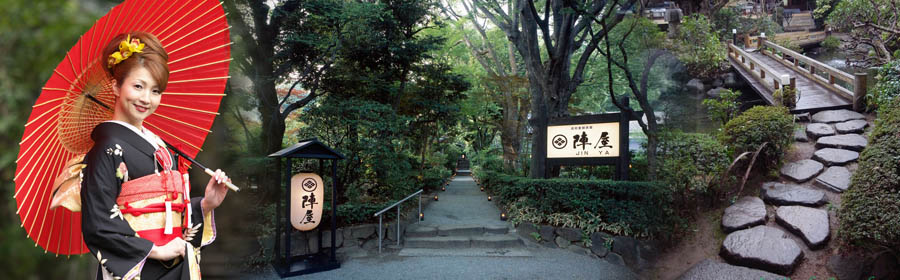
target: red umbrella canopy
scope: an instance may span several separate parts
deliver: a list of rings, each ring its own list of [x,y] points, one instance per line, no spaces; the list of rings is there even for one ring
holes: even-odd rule
[[[167,88],[155,113],[144,121],[145,127],[193,158],[200,150],[217,113],[228,77],[230,49],[229,29],[221,3],[217,0],[142,0],[129,0],[115,7],[92,26],[68,52],[47,82],[34,105],[23,135],[17,160],[15,197],[20,218],[28,236],[47,251],[67,255],[87,253],[88,249],[82,240],[80,212],[73,212],[63,207],[49,209],[54,179],[64,170],[67,161],[87,152],[93,144],[90,134],[94,127],[101,122],[111,119],[114,102],[112,78],[105,72],[107,57],[102,57],[101,50],[116,35],[127,32],[143,31],[153,34],[159,39],[169,56],[170,77]]]

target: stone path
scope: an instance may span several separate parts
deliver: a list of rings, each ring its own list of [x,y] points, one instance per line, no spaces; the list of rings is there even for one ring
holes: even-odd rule
[[[831,234],[828,210],[823,207],[828,201],[826,192],[840,194],[849,188],[851,172],[849,165],[855,164],[861,151],[866,147],[867,139],[862,134],[868,125],[863,115],[849,110],[833,110],[816,113],[811,117],[811,121],[800,133],[795,133],[794,139],[810,141],[816,149],[811,159],[803,159],[786,164],[779,170],[784,182],[767,182],[762,185],[759,197],[742,197],[733,205],[727,208],[722,219],[722,228],[727,234],[719,254],[731,265],[716,263],[708,260],[697,265],[686,273],[681,279],[708,279],[704,271],[738,271],[747,275],[767,275],[753,270],[743,270],[729,266],[734,265],[763,270],[789,277],[804,258],[804,246],[809,250],[817,250],[827,247]],[[769,215],[775,216],[774,223],[766,220]],[[757,279],[770,276],[752,276]],[[775,210],[770,212],[767,208]]]

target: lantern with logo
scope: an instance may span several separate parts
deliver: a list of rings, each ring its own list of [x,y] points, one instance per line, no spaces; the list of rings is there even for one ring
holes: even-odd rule
[[[337,177],[337,162],[345,157],[314,138],[300,141],[294,145],[269,155],[277,161],[283,182],[279,189],[284,188],[286,194],[283,201],[278,201],[276,211],[276,222],[275,259],[273,266],[281,278],[336,269],[340,267],[335,255],[337,194],[339,181]],[[317,228],[322,222],[322,216],[325,203],[325,191],[326,185],[321,177],[325,167],[324,160],[329,160],[331,164],[331,199],[332,203],[330,219],[330,249],[327,254],[322,251],[322,229],[318,231],[318,246],[314,253],[295,256],[291,254],[291,234],[294,230],[301,231],[309,231]],[[318,161],[318,172],[305,172],[293,173],[294,166],[305,160]]]

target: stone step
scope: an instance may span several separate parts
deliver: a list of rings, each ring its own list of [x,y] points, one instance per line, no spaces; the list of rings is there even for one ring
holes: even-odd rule
[[[471,247],[471,237],[455,236],[438,236],[434,237],[423,237],[407,238],[405,241],[405,248],[433,248],[437,249],[456,248],[467,248]]]
[[[836,123],[835,128],[837,133],[844,134],[858,133],[862,134],[869,123],[865,120],[851,120],[846,122]]]
[[[799,161],[788,163],[783,166],[780,171],[780,174],[798,183],[802,183],[811,179],[820,173],[821,173],[824,168],[823,164],[811,159],[805,159]]]
[[[533,257],[533,254],[527,248],[521,247],[523,248],[504,248],[500,249],[494,248],[465,248],[443,249],[421,248],[404,248],[398,252],[398,256],[405,257]]]
[[[828,213],[824,210],[802,206],[783,206],[776,209],[776,222],[805,241],[808,247],[813,250],[824,248],[827,244],[830,237],[830,230]]]
[[[793,184],[785,184],[777,182],[767,182],[762,185],[760,194],[761,198],[767,203],[780,206],[795,205],[814,206],[820,206],[826,203],[827,200],[823,191]]]
[[[766,210],[765,205],[759,197],[746,196],[741,198],[734,204],[725,209],[721,224],[723,229],[726,233],[765,224],[766,220]]]
[[[472,225],[463,224],[459,225],[414,225],[407,229],[405,233],[405,237],[424,237],[447,236],[478,236],[484,234],[506,234],[509,230],[506,225],[489,225],[485,226],[479,225]]]
[[[834,110],[822,111],[815,114],[811,118],[813,122],[822,123],[835,123],[846,122],[852,120],[864,120],[865,116],[859,113],[850,110],[844,109],[839,110]]]
[[[829,148],[823,148],[825,149],[820,149],[814,152],[813,159],[817,161],[821,162],[827,166],[844,165],[852,162],[856,162],[860,156],[859,152],[849,150]]]
[[[847,168],[839,166],[831,166],[815,179],[814,184],[815,185],[834,192],[841,193],[847,190],[850,185],[850,179],[852,174]]]
[[[857,134],[839,134],[841,135],[828,136],[822,137],[817,140],[815,147],[819,149],[826,148],[830,148],[843,149],[855,151],[860,152],[867,146],[867,140],[864,136]]]
[[[759,270],[739,266],[735,266],[725,263],[721,263],[710,259],[706,259],[692,267],[676,279],[681,280],[717,280],[726,277],[729,279],[776,280],[781,280],[786,278],[783,276]]]
[[[467,169],[458,169],[456,174],[459,176],[467,176],[471,175],[471,170]]]
[[[763,225],[743,230],[736,231],[726,236],[719,254],[731,264],[769,271],[783,275],[790,275],[802,260],[804,254],[798,243],[791,239],[790,234],[777,228]]]
[[[517,247],[523,244],[519,238],[511,234],[487,234],[479,236],[446,236],[424,237],[410,237],[406,239],[405,248],[419,248],[442,249],[467,248],[502,248]]]

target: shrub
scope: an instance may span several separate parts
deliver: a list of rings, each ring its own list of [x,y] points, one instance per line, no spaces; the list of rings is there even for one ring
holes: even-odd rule
[[[680,28],[680,33],[677,42],[673,47],[677,50],[676,54],[678,59],[685,64],[688,74],[703,79],[709,79],[728,68],[726,49],[713,29],[712,25],[705,16],[699,14],[695,14],[686,18]]]
[[[722,143],[726,145],[732,157],[748,151],[755,152],[763,143],[768,142],[768,146],[758,160],[766,163],[770,166],[778,165],[792,144],[793,124],[792,116],[786,107],[778,106],[754,106],[726,124],[720,136]]]
[[[878,73],[876,76],[876,84],[873,91],[874,93],[871,99],[872,103],[871,105],[876,108],[893,102],[900,94],[900,59],[896,59],[879,68]]]
[[[840,39],[834,36],[827,36],[821,44],[823,48],[827,51],[833,51],[838,49],[839,48],[841,44]]]
[[[773,93],[773,97],[777,103],[788,108],[792,108],[796,107],[797,98],[798,94],[798,90],[792,87],[782,87],[777,90]]]
[[[671,193],[664,185],[658,183],[623,181],[568,179],[533,179],[506,175],[490,171],[482,171],[475,174],[483,186],[498,197],[506,206],[514,223],[524,222],[545,223],[578,227],[590,232],[600,230],[609,231],[613,233],[638,237],[660,237],[669,236],[678,224],[679,219],[671,208]]]
[[[671,189],[674,194],[680,198],[680,207],[685,208],[701,199],[706,198],[717,191],[717,182],[729,164],[729,157],[726,148],[710,135],[698,133],[685,133],[677,131],[661,133],[660,142],[657,151],[660,162],[658,166],[658,177],[663,179]]]
[[[701,103],[706,106],[712,119],[720,121],[722,125],[724,125],[738,114],[740,108],[737,100],[741,93],[740,91],[733,91],[729,89],[723,89],[719,98],[715,99],[706,99]]]
[[[839,210],[840,224],[840,234],[846,240],[859,244],[864,244],[886,246],[896,250],[900,249],[900,175],[897,171],[900,167],[900,137],[896,137],[900,132],[900,101],[896,100],[879,110],[879,118],[876,122],[870,137],[868,146],[861,154],[858,168],[851,178],[850,188],[842,197],[842,206]]]

